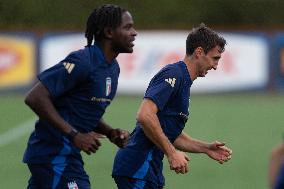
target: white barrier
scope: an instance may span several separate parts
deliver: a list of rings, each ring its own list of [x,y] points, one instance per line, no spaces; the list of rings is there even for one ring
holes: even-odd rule
[[[263,37],[256,35],[250,35],[225,33],[221,35],[226,39],[228,44],[220,62],[217,71],[210,71],[205,78],[199,78],[193,83],[192,92],[219,92],[237,90],[242,90],[265,87],[268,81],[268,64],[269,54],[267,41]],[[166,31],[157,31],[153,32],[139,32],[135,42],[134,52],[131,54],[122,54],[117,57],[120,64],[121,72],[119,80],[118,92],[125,94],[143,94],[152,76],[161,68],[167,64],[183,59],[185,52],[185,43],[188,32],[184,31],[164,32]],[[73,50],[78,50],[87,44],[83,34],[59,35],[50,36],[44,39],[41,44],[40,55],[41,59],[41,71],[57,63]]]

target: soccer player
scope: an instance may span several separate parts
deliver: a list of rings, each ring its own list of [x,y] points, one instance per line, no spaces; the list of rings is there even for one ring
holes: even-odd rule
[[[269,164],[269,168],[268,177],[269,185],[271,189],[283,189],[284,187],[284,143],[282,143],[276,147],[272,150]]]
[[[119,75],[120,71],[118,63],[115,58],[121,53],[132,53],[134,44],[135,37],[137,33],[133,26],[133,22],[131,14],[127,10],[115,5],[103,5],[92,12],[87,21],[87,25],[85,35],[87,39],[87,46],[83,49],[71,53],[63,60],[54,66],[39,74],[38,78],[39,80],[26,97],[25,102],[40,118],[35,124],[35,129],[30,136],[23,160],[28,166],[31,173],[28,186],[29,189],[44,189],[71,188],[90,189],[90,184],[88,176],[84,171],[82,158],[79,150],[82,150],[88,154],[95,153],[101,145],[99,139],[103,136],[107,136],[110,141],[120,147],[124,146],[129,136],[129,132],[118,129],[114,129],[104,122],[102,118],[106,109],[113,99],[116,93]]]
[[[116,155],[114,162],[112,175],[117,185],[118,189],[161,189],[164,185],[164,177],[162,173],[163,165],[162,161],[165,154],[171,169],[178,173],[184,174],[188,172],[188,165],[189,157],[183,152],[204,153],[221,164],[231,159],[232,151],[222,142],[217,141],[210,143],[192,138],[183,131],[189,115],[190,88],[194,80],[198,77],[205,77],[208,71],[212,69],[216,70],[226,43],[225,39],[220,36],[202,23],[200,26],[192,30],[189,34],[186,41],[186,54],[183,60],[166,66],[159,71],[151,80],[137,114],[137,121],[136,126],[125,148],[119,150]]]

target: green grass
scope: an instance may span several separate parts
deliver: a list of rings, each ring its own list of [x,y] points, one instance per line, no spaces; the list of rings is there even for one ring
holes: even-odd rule
[[[21,123],[21,122],[25,121],[29,118],[32,118],[34,115],[32,111],[30,111],[28,107],[24,105],[24,100],[22,96],[0,96],[0,113],[1,117],[0,122],[0,133],[2,133],[14,126]]]
[[[192,95],[190,108],[191,116],[187,125],[185,131],[195,138],[211,141],[218,140],[225,141],[229,147],[233,149],[233,157],[231,161],[226,164],[221,165],[213,161],[203,154],[190,154],[191,159],[190,164],[190,172],[185,175],[178,175],[169,169],[167,161],[164,161],[164,172],[166,179],[166,185],[165,189],[171,189],[175,188],[182,189],[192,188],[201,189],[249,189],[267,189],[267,170],[269,154],[273,146],[281,142],[284,122],[283,116],[284,110],[284,95],[244,94],[228,95]],[[26,135],[13,142],[1,147],[0,148],[0,172],[1,188],[7,188],[20,189],[25,187],[30,174],[26,166],[21,161],[24,150],[26,146],[28,135]],[[97,153],[90,156],[84,154],[85,167],[90,177],[92,188],[97,189],[102,188],[111,189],[116,187],[111,177],[111,171],[113,159],[117,148],[104,139],[102,147]],[[117,97],[106,113],[105,120],[114,127],[118,127],[130,130],[134,127],[135,121],[135,116],[142,97]],[[0,96],[0,111],[1,115],[0,124],[0,135],[6,131],[33,117],[33,113],[23,104],[23,97],[19,96],[14,96],[10,97]]]

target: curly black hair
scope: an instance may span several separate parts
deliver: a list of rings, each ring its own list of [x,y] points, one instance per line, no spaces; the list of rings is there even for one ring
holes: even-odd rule
[[[122,20],[122,14],[127,10],[119,6],[110,4],[105,4],[107,5],[102,5],[102,6],[93,10],[93,11],[88,18],[87,23],[85,34],[85,36],[87,39],[87,46],[93,45],[92,44],[93,40],[96,41],[101,41],[104,37],[104,30],[106,27],[115,28],[119,26],[121,24]]]

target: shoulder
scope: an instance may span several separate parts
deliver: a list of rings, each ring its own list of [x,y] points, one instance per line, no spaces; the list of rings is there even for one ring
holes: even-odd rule
[[[89,54],[86,49],[79,49],[81,50],[71,52],[66,58],[61,61],[61,65],[62,63],[63,65],[70,75],[71,72],[76,75],[86,76],[90,73],[91,67],[89,59]]]
[[[90,53],[88,49],[89,48],[83,48],[85,49],[81,49],[76,51],[71,52],[63,61],[64,62],[72,63],[76,65],[76,66],[83,67],[87,68],[90,67]]]
[[[82,49],[75,51],[72,52],[65,58],[72,59],[75,61],[82,61],[86,62],[88,61],[90,57],[90,53],[88,49],[89,48],[86,48]]]
[[[177,63],[169,64],[167,65],[160,70],[156,75],[156,77],[170,77],[181,78],[183,74],[182,71],[181,66],[180,68],[180,64],[179,62],[175,62]]]

